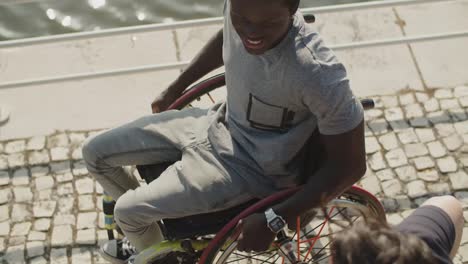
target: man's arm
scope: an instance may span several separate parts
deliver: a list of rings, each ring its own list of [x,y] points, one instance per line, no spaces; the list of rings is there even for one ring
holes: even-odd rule
[[[318,207],[326,203],[340,194],[350,187],[364,175],[366,170],[366,161],[364,135],[364,120],[357,127],[350,131],[339,135],[320,135],[322,141],[324,145],[327,157],[325,164],[309,179],[304,188],[288,199],[272,208],[279,215],[288,220],[288,224],[295,224],[295,217],[315,207]]]
[[[339,135],[335,135],[331,136],[321,135],[321,139],[324,144],[327,157],[325,164],[309,179],[304,188],[285,201],[273,207],[274,212],[284,218],[287,222],[290,228],[296,227],[296,217],[309,210],[320,206],[339,195],[362,177],[366,170],[366,160],[364,138],[364,120],[357,127],[350,131]],[[276,235],[267,227],[265,215],[262,213],[256,213],[247,217],[240,222],[242,226],[242,232],[238,241],[238,250],[243,251],[266,251]]]
[[[151,105],[153,113],[165,111],[182,93],[186,88],[198,80],[202,77],[215,69],[220,67],[224,64],[222,56],[223,36],[223,31],[221,28],[210,40],[173,83],[155,99]]]

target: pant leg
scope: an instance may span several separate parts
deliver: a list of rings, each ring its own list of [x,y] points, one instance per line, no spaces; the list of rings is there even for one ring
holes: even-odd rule
[[[160,177],[149,184],[127,192],[117,201],[114,215],[117,223],[131,243],[140,251],[162,240],[157,222],[162,219],[175,218],[222,210],[242,203],[254,197],[248,191],[245,181],[240,177],[228,173],[212,151],[208,139],[185,148],[182,154],[182,159],[167,169]]]
[[[139,187],[139,183],[137,179],[122,168],[121,166],[155,164],[165,162],[175,162],[181,158],[181,150],[186,146],[191,144],[195,139],[198,121],[206,116],[206,110],[192,108],[181,111],[169,111],[154,115],[145,116],[132,122],[110,130],[88,139],[83,146],[83,157],[89,171],[103,187],[104,190],[108,193],[116,200],[128,190]]]

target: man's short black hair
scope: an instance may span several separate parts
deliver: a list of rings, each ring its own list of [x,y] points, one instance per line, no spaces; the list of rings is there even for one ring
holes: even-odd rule
[[[299,7],[300,1],[301,0],[282,0],[286,2],[285,3],[289,6],[292,13],[295,13]]]

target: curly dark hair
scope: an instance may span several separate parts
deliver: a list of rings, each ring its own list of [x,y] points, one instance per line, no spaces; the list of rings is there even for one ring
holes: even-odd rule
[[[352,227],[334,235],[331,247],[332,258],[334,264],[412,264],[416,263],[435,264],[438,263],[433,256],[431,251],[427,244],[416,236],[411,234],[404,234],[397,231],[386,224],[373,219],[366,219],[368,220],[356,222]]]

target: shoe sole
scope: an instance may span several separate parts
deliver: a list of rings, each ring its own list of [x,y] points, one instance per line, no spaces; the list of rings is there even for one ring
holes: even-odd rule
[[[126,264],[128,261],[128,259],[124,261],[114,257],[108,254],[100,248],[99,253],[100,251],[101,256],[106,260],[113,264]]]

